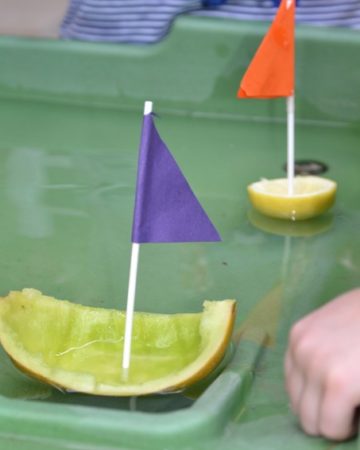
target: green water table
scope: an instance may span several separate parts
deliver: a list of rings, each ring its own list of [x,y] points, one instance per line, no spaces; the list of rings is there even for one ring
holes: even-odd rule
[[[0,356],[0,450],[104,450],[109,449],[190,450],[243,450],[334,449],[351,450],[358,447],[357,439],[339,445],[304,435],[291,414],[283,385],[283,357],[291,324],[310,311],[359,282],[360,263],[359,154],[360,126],[360,35],[356,31],[299,27],[297,31],[297,101],[296,158],[320,161],[329,168],[324,175],[339,182],[337,203],[329,214],[306,224],[286,224],[255,214],[246,197],[246,185],[262,177],[284,177],[286,134],[284,99],[238,101],[235,96],[239,82],[267,27],[263,24],[182,17],[164,42],[150,46],[110,45],[1,37],[0,42],[0,153],[1,189],[0,280],[1,296],[11,290],[34,287],[50,295],[89,305],[124,309],[131,247],[130,240],[138,148],[144,100],[154,101],[158,129],[223,238],[221,243],[146,245],[142,247],[136,309],[163,313],[200,311],[204,299],[236,298],[238,302],[234,341],[224,361],[209,380],[178,394],[125,399],[105,398],[63,393],[30,379],[18,372],[2,352]]]

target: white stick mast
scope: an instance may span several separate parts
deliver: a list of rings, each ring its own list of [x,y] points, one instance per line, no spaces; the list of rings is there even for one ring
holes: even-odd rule
[[[133,243],[132,246],[128,289],[127,306],[126,311],[125,332],[124,339],[123,358],[122,365],[123,369],[129,369],[130,363],[131,346],[132,334],[133,318],[135,301],[136,289],[137,274],[138,268],[138,261],[140,246],[141,245],[137,243]]]
[[[128,291],[126,314],[125,329],[124,339],[123,356],[122,366],[123,370],[128,370],[130,366],[131,347],[132,335],[133,319],[135,302],[138,265],[139,256],[140,244],[136,243],[132,243],[132,247],[129,278]],[[150,114],[152,112],[153,106],[152,102],[146,101],[144,105],[144,115]]]
[[[287,153],[287,170],[288,192],[289,196],[294,194],[294,183],[295,161],[295,99],[294,95],[287,97]]]

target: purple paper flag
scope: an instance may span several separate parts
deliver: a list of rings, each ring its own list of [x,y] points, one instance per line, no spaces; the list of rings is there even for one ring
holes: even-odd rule
[[[139,156],[136,195],[132,235],[132,243],[197,242],[221,241],[220,236],[192,191],[188,183],[170,152],[158,134],[151,113],[144,116]]]

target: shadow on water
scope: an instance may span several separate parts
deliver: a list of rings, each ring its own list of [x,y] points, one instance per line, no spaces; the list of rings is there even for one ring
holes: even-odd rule
[[[47,402],[62,404],[77,405],[102,408],[133,411],[154,412],[166,412],[173,411],[189,407],[195,401],[179,393],[159,395],[153,395],[138,397],[109,397],[97,396],[73,393],[71,394],[53,390],[54,391],[51,396],[44,400]]]

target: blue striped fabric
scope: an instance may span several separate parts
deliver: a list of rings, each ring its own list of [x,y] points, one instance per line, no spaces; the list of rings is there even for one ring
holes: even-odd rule
[[[61,37],[65,39],[74,39],[92,41],[135,43],[141,44],[158,42],[168,33],[175,18],[182,14],[189,14],[200,16],[228,18],[242,20],[270,20],[274,17],[279,0],[71,0],[69,7],[61,27]],[[320,26],[360,28],[360,0],[300,0],[297,7],[296,16],[297,22]]]

